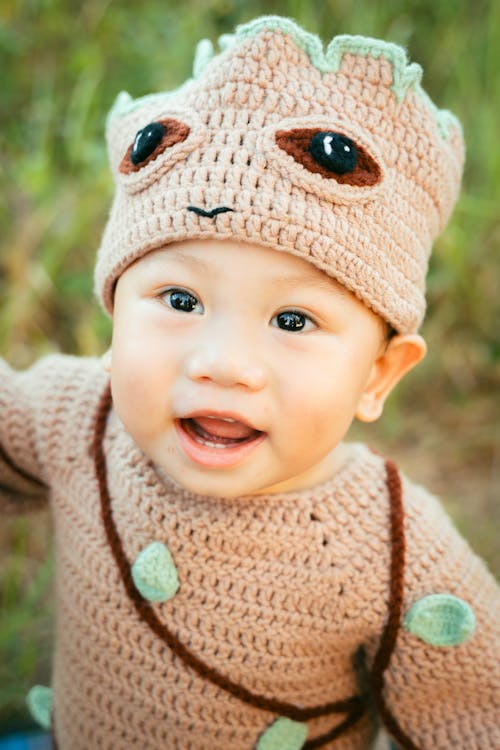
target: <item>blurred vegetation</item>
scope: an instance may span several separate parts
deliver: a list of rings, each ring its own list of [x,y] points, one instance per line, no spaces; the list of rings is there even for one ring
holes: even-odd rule
[[[423,332],[429,344],[429,356],[390,399],[382,424],[353,432],[391,453],[409,473],[441,494],[461,530],[498,573],[500,566],[498,546],[495,542],[498,509],[495,502],[500,470],[497,402],[500,368],[499,219],[500,153],[497,144],[500,103],[500,3],[483,0],[417,0],[376,2],[347,0],[203,0],[186,0],[180,5],[170,0],[144,0],[140,5],[129,0],[2,0],[0,7],[0,64],[3,71],[0,98],[0,230],[0,353],[20,368],[51,349],[82,354],[100,354],[107,346],[111,326],[92,298],[92,265],[112,195],[103,138],[104,117],[122,87],[135,96],[174,87],[190,75],[195,43],[202,37],[216,38],[240,23],[265,13],[288,15],[327,40],[339,32],[377,36],[403,44],[424,69],[424,87],[439,106],[453,110],[463,122],[468,149],[463,193],[450,227],[435,246],[428,284],[429,313]],[[3,552],[0,562],[0,726],[26,720],[23,696],[33,682],[48,682],[52,641],[50,519],[40,512],[30,518],[3,522],[0,533]]]

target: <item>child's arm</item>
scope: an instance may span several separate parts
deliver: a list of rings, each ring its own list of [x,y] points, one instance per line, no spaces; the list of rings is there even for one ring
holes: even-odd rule
[[[91,359],[54,355],[43,358],[26,371],[16,372],[0,359],[0,512],[18,512],[42,506],[48,499],[49,487],[56,473],[64,469],[64,449],[72,442],[84,422],[91,418],[88,395],[102,378],[98,361]]]
[[[499,634],[500,612],[500,592],[491,574],[456,531],[439,503],[424,490],[404,481],[406,556],[404,582],[403,624],[398,634],[395,649],[384,677],[383,697],[387,707],[409,741],[395,735],[396,743],[402,750],[482,750],[500,748],[500,641]]]
[[[4,361],[0,359],[0,507],[3,512],[17,512],[33,509],[44,504],[47,500],[48,490],[44,480],[43,466],[40,459],[37,435],[37,416],[36,401],[40,399],[40,386],[35,367],[25,372],[14,372]]]

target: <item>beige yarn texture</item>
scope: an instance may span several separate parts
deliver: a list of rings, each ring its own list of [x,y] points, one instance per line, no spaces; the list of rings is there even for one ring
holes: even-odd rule
[[[158,615],[196,655],[252,691],[307,707],[346,698],[359,691],[352,668],[352,656],[363,643],[371,662],[387,617],[390,550],[387,495],[383,459],[357,443],[348,462],[335,477],[313,490],[226,500],[194,495],[167,479],[161,480],[112,412],[106,429],[105,448],[113,515],[130,562],[153,540],[169,547],[179,575],[180,591],[167,603],[154,605]],[[24,501],[46,503],[49,494],[54,522],[57,622],[53,680],[58,750],[254,750],[259,736],[277,717],[240,702],[187,668],[140,619],[126,595],[107,540],[100,515],[98,489],[90,451],[95,411],[106,382],[99,361],[56,355],[43,359],[25,373],[15,373],[0,361],[0,512],[22,510]],[[407,555],[404,612],[429,593],[451,593],[468,601],[477,618],[477,631],[471,639],[457,647],[435,648],[401,629],[386,677],[385,693],[390,710],[419,750],[493,750],[500,747],[498,716],[499,596],[493,578],[456,532],[437,501],[424,490],[403,479]],[[376,737],[376,718],[370,713],[346,735],[324,746],[333,750],[369,750]],[[309,739],[330,730],[340,719],[330,716],[308,722]]]
[[[248,241],[300,256],[334,277],[401,333],[417,331],[425,312],[425,279],[432,242],[447,222],[459,190],[463,161],[463,142],[459,124],[451,117],[445,132],[436,119],[436,108],[412,85],[398,97],[396,79],[410,74],[412,69],[397,70],[392,60],[368,50],[361,54],[343,52],[337,72],[321,72],[292,37],[280,28],[265,29],[248,38],[243,38],[208,62],[198,75],[175,93],[140,98],[121,111],[117,107],[110,115],[107,134],[111,167],[116,184],[115,198],[98,257],[95,278],[96,291],[107,311],[112,312],[114,283],[127,266],[150,250],[187,238],[215,238]],[[276,143],[277,131],[311,127],[342,133],[365,149],[376,162],[382,175],[375,185],[354,186],[311,172]],[[190,128],[187,139],[172,146],[138,170],[124,175],[118,169],[138,130],[161,119],[174,119]],[[187,210],[192,205],[207,211],[223,206],[233,209],[210,218]]]

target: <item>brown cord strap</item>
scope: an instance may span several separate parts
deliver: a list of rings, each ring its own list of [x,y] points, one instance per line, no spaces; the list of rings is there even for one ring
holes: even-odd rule
[[[201,676],[244,702],[260,709],[272,712],[297,721],[303,721],[333,713],[351,713],[346,722],[350,725],[363,714],[366,704],[366,696],[354,696],[344,700],[307,708],[301,708],[289,703],[257,694],[234,682],[214,668],[206,664],[183,644],[179,640],[157,616],[153,608],[138,592],[133,582],[130,565],[126,557],[121,540],[113,518],[106,474],[106,463],[103,448],[103,439],[108,414],[112,403],[109,385],[101,398],[96,418],[94,437],[92,448],[100,494],[102,518],[109,545],[114,557],[127,594],[142,621],[180,658],[191,668]],[[316,744],[310,747],[320,747]]]
[[[394,650],[402,616],[404,585],[405,555],[404,514],[402,496],[402,488],[400,475],[395,463],[388,459],[385,464],[387,488],[389,493],[390,509],[390,534],[391,548],[390,581],[389,616],[374,661],[370,677],[371,692],[379,714],[386,728],[399,745],[401,750],[420,750],[403,731],[389,709],[383,696],[384,681],[383,676]]]
[[[363,716],[366,711],[367,706],[366,703],[360,705],[352,710],[348,716],[344,720],[331,730],[324,734],[305,742],[301,750],[312,750],[321,747],[337,738],[350,729]]]

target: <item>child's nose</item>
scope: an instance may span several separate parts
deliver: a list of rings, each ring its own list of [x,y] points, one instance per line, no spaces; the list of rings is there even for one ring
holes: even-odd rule
[[[196,381],[210,381],[218,385],[226,387],[240,385],[252,390],[260,390],[265,386],[267,378],[266,369],[264,362],[260,362],[251,347],[242,340],[232,342],[228,340],[216,342],[212,340],[206,342],[194,350],[187,359],[186,368],[186,373],[189,378]]]

